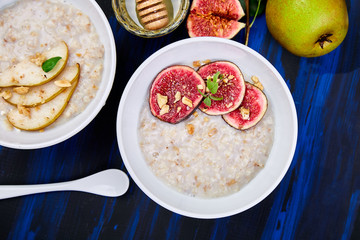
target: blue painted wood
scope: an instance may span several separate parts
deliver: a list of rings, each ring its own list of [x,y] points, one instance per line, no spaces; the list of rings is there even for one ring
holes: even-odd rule
[[[299,130],[298,143],[293,161],[281,184],[263,201],[245,212],[229,217],[211,220],[192,219],[171,212],[154,203],[131,181],[129,190],[124,196],[115,199],[74,192],[61,192],[33,195],[0,201],[0,239],[360,239],[360,82],[360,33],[360,17],[358,13],[360,2],[356,0],[348,0],[350,27],[346,38],[339,48],[324,56],[310,59],[297,57],[284,50],[271,36],[267,30],[264,16],[259,17],[251,30],[249,46],[260,53],[274,65],[283,77],[293,96],[298,114]],[[0,146],[0,184],[23,184],[44,183],[71,180],[88,175],[107,168],[117,168],[126,171],[117,147],[115,131],[115,123],[117,107],[126,82],[139,65],[155,51],[168,44],[188,37],[184,23],[172,33],[164,37],[153,39],[143,39],[132,35],[119,26],[112,12],[110,1],[98,1],[108,17],[116,41],[118,57],[118,65],[115,83],[106,105],[91,124],[75,136],[64,142],[51,147],[35,150],[15,150]],[[241,32],[232,40],[243,42],[245,32]]]

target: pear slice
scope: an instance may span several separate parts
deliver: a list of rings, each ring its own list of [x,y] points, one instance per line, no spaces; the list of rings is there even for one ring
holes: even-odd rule
[[[67,83],[72,85],[78,78],[80,73],[80,66],[81,65],[77,64],[73,66],[67,67],[55,78],[51,81],[42,85],[38,86],[30,87],[16,87],[6,88],[3,90],[8,90],[12,92],[11,97],[6,99],[5,100],[9,103],[15,105],[20,105],[26,107],[34,107],[41,104],[48,102],[57,96],[68,87],[62,85],[61,83]],[[26,93],[21,92],[24,88]]]
[[[0,87],[21,86],[35,86],[43,84],[50,81],[58,75],[64,68],[67,62],[69,53],[67,44],[62,40],[58,45],[48,51],[41,54],[37,54],[26,59],[10,67],[0,74]],[[42,68],[42,63],[46,60],[57,56],[62,57],[57,63],[53,69],[48,72],[44,72]]]
[[[7,114],[7,118],[10,123],[16,128],[23,130],[29,131],[33,131],[42,129],[48,126],[54,122],[62,113],[66,107],[78,83],[78,78],[72,85],[52,100],[44,104],[34,107],[30,108],[26,108],[19,105],[17,109],[13,109]]]

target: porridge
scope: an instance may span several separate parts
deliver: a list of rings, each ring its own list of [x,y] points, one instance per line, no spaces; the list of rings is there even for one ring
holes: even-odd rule
[[[154,174],[167,184],[181,192],[191,196],[207,198],[225,196],[237,191],[251,180],[264,166],[272,147],[274,131],[274,121],[270,106],[264,117],[256,126],[244,131],[237,130],[228,125],[220,116],[210,116],[197,110],[187,119],[175,125],[160,121],[151,114],[149,108],[146,103],[140,117],[139,138],[139,144],[146,161]]]
[[[98,86],[101,80],[104,58],[104,47],[101,42],[95,28],[88,17],[79,10],[63,1],[51,0],[22,0],[1,11],[0,20],[0,36],[2,36],[0,48],[0,72],[3,72],[11,66],[20,62],[26,58],[45,51],[53,47],[61,41],[66,42],[69,52],[69,57],[67,62],[67,66],[72,66],[76,64],[80,64],[80,77],[75,91],[62,115],[56,120],[55,124],[58,124],[82,112],[96,94]],[[0,98],[0,125],[6,129],[13,129],[7,121],[6,114],[15,107],[6,102],[3,98]]]

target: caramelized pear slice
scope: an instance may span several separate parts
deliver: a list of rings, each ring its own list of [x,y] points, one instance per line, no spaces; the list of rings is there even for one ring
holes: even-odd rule
[[[50,81],[54,78],[61,73],[61,71],[65,68],[68,58],[68,48],[67,44],[62,40],[58,45],[46,52],[29,57],[5,70],[4,72],[0,73],[0,87],[21,86],[35,86],[43,84]],[[61,57],[53,69],[48,72],[43,72],[42,65],[44,61],[54,57]]]
[[[26,108],[19,105],[17,109],[14,109],[9,112],[7,116],[8,121],[16,128],[23,130],[32,131],[43,129],[51,124],[62,114],[66,107],[73,93],[76,88],[78,82],[78,78],[72,85],[52,100],[44,104],[37,106],[38,107]]]
[[[11,97],[5,100],[11,104],[16,105],[20,105],[26,107],[34,107],[41,104],[48,102],[57,96],[68,87],[69,87],[78,79],[80,72],[80,66],[81,65],[77,64],[73,66],[67,67],[55,78],[51,81],[42,85],[38,86],[30,87],[17,87],[5,88],[12,92]],[[27,90],[26,94],[18,90],[18,89],[22,90],[23,89]]]

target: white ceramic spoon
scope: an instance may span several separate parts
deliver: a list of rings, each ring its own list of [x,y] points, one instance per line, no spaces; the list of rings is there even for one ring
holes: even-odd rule
[[[32,194],[56,191],[80,191],[99,195],[111,197],[115,197],[123,195],[127,191],[129,184],[129,180],[126,174],[120,170],[114,169],[108,169],[110,170],[105,170],[86,177],[76,180],[58,183],[43,184],[25,185],[0,185],[0,199],[4,199],[14,197]]]

